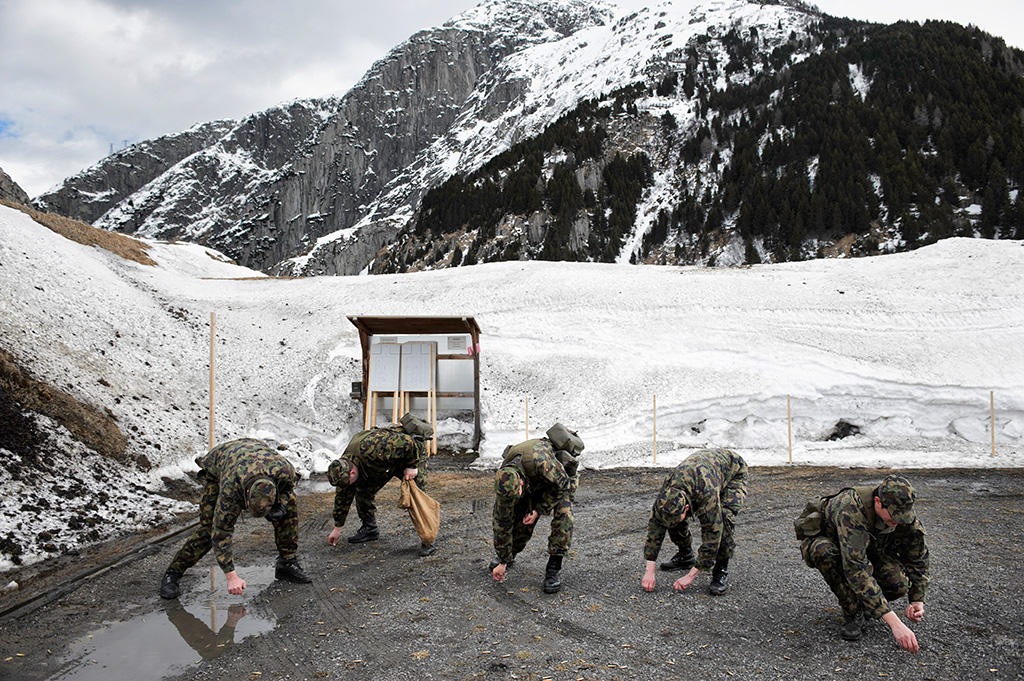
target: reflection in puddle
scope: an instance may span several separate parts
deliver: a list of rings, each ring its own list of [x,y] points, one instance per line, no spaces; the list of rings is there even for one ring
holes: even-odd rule
[[[107,624],[90,635],[72,643],[58,673],[50,677],[50,681],[108,681],[112,679],[157,680],[181,672],[195,663],[221,655],[235,642],[273,630],[276,624],[276,616],[257,595],[274,580],[274,567],[239,567],[238,572],[247,582],[245,593],[239,596],[228,595],[223,573],[217,568],[212,573],[215,579],[211,591],[211,577],[194,568],[182,580],[182,598],[171,601],[159,601],[157,610],[123,621]]]
[[[335,492],[335,487],[326,480],[318,480],[309,479],[305,480],[300,480],[297,485],[297,491],[307,493],[320,493]]]

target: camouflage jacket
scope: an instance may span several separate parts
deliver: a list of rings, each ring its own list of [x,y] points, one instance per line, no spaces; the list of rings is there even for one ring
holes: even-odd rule
[[[208,454],[194,459],[201,469],[200,473],[211,476],[218,481],[219,490],[211,529],[213,546],[217,562],[225,573],[234,571],[232,552],[232,536],[234,527],[239,515],[245,511],[247,504],[247,493],[252,483],[259,478],[269,478],[276,484],[278,500],[287,505],[287,498],[294,495],[296,472],[290,463],[260,440],[252,439],[239,439],[216,446]]]
[[[499,559],[506,563],[512,558],[513,531],[517,522],[521,522],[524,516],[535,510],[541,515],[549,515],[559,501],[566,497],[573,498],[578,482],[578,475],[570,477],[556,457],[553,445],[547,438],[529,440],[513,446],[509,451],[501,468],[517,470],[523,480],[523,495],[516,503],[501,495],[496,495],[492,523],[495,551]]]
[[[888,603],[873,575],[872,556],[887,555],[899,561],[911,584],[908,595],[910,602],[925,600],[929,578],[929,558],[924,529],[918,519],[911,525],[902,525],[889,529],[881,519],[876,517],[873,507],[867,508],[857,489],[845,489],[825,503],[822,513],[822,534],[832,539],[839,546],[845,579],[853,591],[860,599],[862,607],[870,617],[879,618],[890,610]]]
[[[701,542],[695,565],[700,571],[710,571],[714,564],[724,530],[723,511],[738,513],[745,495],[745,483],[746,465],[743,459],[729,449],[709,449],[696,452],[678,465],[665,481],[652,508],[643,555],[648,562],[656,560],[668,528],[678,524],[685,505],[689,503],[690,509],[687,518],[694,515],[701,525]]]
[[[373,495],[393,477],[401,478],[406,468],[419,468],[421,477],[426,471],[426,447],[399,427],[380,427],[360,432],[353,436],[341,457],[352,461],[359,471],[356,484],[338,487],[335,494],[333,515],[335,526],[340,527],[344,525],[353,500],[358,493]]]

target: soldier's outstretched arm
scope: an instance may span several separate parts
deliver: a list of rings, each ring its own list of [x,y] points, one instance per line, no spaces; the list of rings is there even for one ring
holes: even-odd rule
[[[336,545],[340,537],[350,508],[355,495],[355,486],[351,484],[350,485],[336,489],[333,512],[334,527],[327,538],[327,543],[332,546]]]
[[[646,564],[645,572],[641,580],[641,586],[645,591],[652,592],[656,585],[656,561],[667,530],[666,526],[658,521],[653,510],[648,523],[647,537],[644,548],[644,556]]]

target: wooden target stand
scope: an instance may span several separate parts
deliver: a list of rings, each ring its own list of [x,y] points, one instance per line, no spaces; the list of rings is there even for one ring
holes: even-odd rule
[[[391,420],[393,424],[399,423],[402,416],[410,411],[412,399],[416,397],[424,397],[427,402],[427,420],[431,425],[434,434],[428,444],[428,455],[436,455],[438,446],[437,441],[437,344],[429,341],[429,355],[427,363],[429,368],[426,390],[420,389],[403,390],[402,360],[399,361],[399,371],[398,390],[370,390],[367,394],[367,406],[364,422],[364,430],[376,427],[380,399],[392,398],[392,413]],[[405,356],[404,347],[399,357]],[[413,345],[410,343],[402,345]]]

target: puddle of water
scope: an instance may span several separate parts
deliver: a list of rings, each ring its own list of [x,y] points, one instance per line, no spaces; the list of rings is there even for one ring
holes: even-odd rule
[[[132,679],[136,681],[155,681],[183,671],[196,663],[222,655],[235,642],[271,631],[276,625],[276,617],[258,595],[274,580],[274,567],[239,567],[238,571],[247,584],[244,595],[228,595],[224,573],[214,568],[214,591],[209,573],[194,568],[181,580],[182,594],[179,600],[167,601],[154,597],[156,609],[123,621],[103,624],[91,634],[71,643],[59,671],[48,681],[108,681],[112,679]]]
[[[333,492],[337,489],[326,480],[310,480],[300,480],[297,485],[297,487],[300,492],[311,493],[322,493]]]

